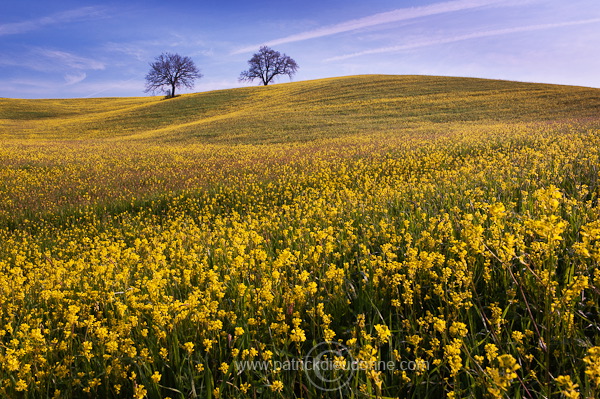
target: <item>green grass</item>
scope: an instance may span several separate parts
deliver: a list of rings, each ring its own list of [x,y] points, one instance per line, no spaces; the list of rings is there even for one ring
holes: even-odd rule
[[[570,118],[595,117],[600,106],[599,90],[588,88],[463,78],[373,75],[326,79],[183,95],[171,100],[155,97],[116,99],[23,100],[0,99],[0,137],[58,139],[116,138],[191,141],[214,143],[259,143],[301,141],[344,136],[362,132],[385,131],[419,127],[424,123],[475,122],[499,122],[504,123],[565,120]]]

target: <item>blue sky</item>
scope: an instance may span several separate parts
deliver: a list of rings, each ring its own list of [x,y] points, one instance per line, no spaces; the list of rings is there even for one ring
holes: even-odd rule
[[[23,98],[46,98],[144,96],[144,79],[151,61],[162,52],[174,52],[191,57],[204,75],[192,91],[204,91],[243,86],[237,79],[252,55],[263,43],[290,56],[301,66],[293,80],[303,80],[358,74],[417,74],[479,77],[600,87],[600,2],[596,0],[368,0],[319,0],[248,1],[206,0],[186,1],[12,0],[0,4],[0,97]],[[290,81],[286,76],[277,82]]]

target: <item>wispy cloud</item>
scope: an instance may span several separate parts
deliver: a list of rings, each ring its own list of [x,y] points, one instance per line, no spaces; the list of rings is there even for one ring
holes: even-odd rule
[[[261,44],[271,46],[317,38],[379,25],[409,20],[417,18],[478,8],[497,5],[515,5],[519,2],[500,0],[453,0],[440,3],[433,4],[426,6],[398,9],[344,22],[337,24],[303,32],[282,38],[269,41]],[[238,49],[232,54],[239,54],[254,51],[261,45],[253,45]],[[520,3],[528,3],[526,1]]]
[[[353,53],[329,58],[324,61],[336,61],[366,55],[397,52],[424,47],[445,44],[467,40],[481,38],[503,35],[522,32],[535,31],[551,29],[570,26],[600,23],[600,18],[580,20],[557,23],[532,25],[476,32],[468,34],[411,43],[401,45],[377,48]]]
[[[4,54],[0,54],[0,66],[4,66],[24,68],[42,72],[62,72],[66,70],[100,70],[105,69],[105,64],[99,61],[93,59],[80,56],[67,52],[43,48],[33,48],[28,51],[20,53]]]
[[[84,80],[87,76],[88,75],[84,72],[78,72],[74,73],[68,73],[64,75],[65,83],[68,85],[73,85],[78,83]]]
[[[125,80],[117,80],[109,82],[105,82],[89,84],[81,88],[82,93],[85,89],[86,93],[81,96],[85,98],[97,97],[101,94],[105,93],[109,91],[113,92],[117,92],[121,90],[129,90],[133,92],[138,91],[141,93],[143,91],[144,83],[137,77]]]
[[[109,42],[104,45],[104,50],[113,53],[115,52],[122,53],[128,56],[136,59],[139,61],[147,60],[148,56],[148,52],[143,46],[143,45],[131,43],[123,43]]]
[[[62,98],[85,97],[97,97],[107,92],[112,96],[132,95],[132,93],[143,94],[144,82],[138,78],[126,80],[90,81],[86,80],[75,84],[69,84],[60,80],[52,79],[29,78],[11,79],[4,79],[0,78],[0,87],[2,87],[2,92],[1,97],[24,98]]]
[[[105,69],[105,64],[99,61],[89,58],[76,55],[68,52],[50,49],[38,48],[34,52],[47,60],[40,59],[41,63],[50,63],[58,67],[63,67],[82,70],[101,70]]]
[[[52,14],[44,17],[24,21],[13,23],[0,24],[0,36],[20,34],[39,29],[46,26],[57,25],[80,20],[84,20],[105,15],[105,8],[96,6],[92,6],[90,7],[84,7]]]
[[[189,56],[197,56],[212,57],[216,54],[212,46],[219,45],[219,43],[209,43],[197,35],[192,34],[188,35],[172,32],[162,37],[153,39],[113,42],[107,42],[102,45],[102,50],[111,53],[120,53],[125,54],[128,58],[132,58],[138,61],[150,62],[158,54],[165,51],[177,52],[184,51]],[[123,59],[118,60],[123,62]]]

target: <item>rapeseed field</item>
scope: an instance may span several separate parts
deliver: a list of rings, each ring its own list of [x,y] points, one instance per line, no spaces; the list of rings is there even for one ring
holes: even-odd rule
[[[600,396],[600,151],[600,91],[595,89],[458,78],[403,76],[359,76],[185,95],[171,100],[152,98],[64,100],[0,100],[0,398],[318,398],[539,398],[592,398]]]

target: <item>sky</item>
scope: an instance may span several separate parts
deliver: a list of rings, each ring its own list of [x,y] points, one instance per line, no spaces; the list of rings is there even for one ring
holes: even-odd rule
[[[55,98],[145,96],[145,77],[153,60],[164,51],[191,57],[203,75],[192,89],[179,92],[198,92],[245,86],[259,83],[240,83],[237,78],[248,66],[247,62],[262,44],[294,58],[300,67],[293,81],[362,74],[392,74],[460,76],[600,87],[600,2],[596,0],[329,0],[233,0],[107,0],[12,0],[0,4],[0,98]],[[283,75],[277,82],[288,82],[289,78]]]

